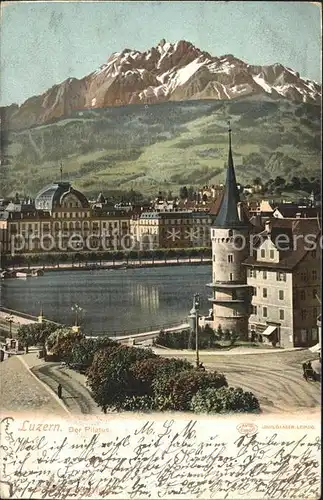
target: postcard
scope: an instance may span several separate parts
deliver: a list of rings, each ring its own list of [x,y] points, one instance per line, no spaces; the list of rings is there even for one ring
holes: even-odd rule
[[[120,2],[32,2],[6,2],[1,5],[0,277],[0,497],[6,499],[159,499],[319,499],[321,495],[321,211],[321,5],[308,2]]]

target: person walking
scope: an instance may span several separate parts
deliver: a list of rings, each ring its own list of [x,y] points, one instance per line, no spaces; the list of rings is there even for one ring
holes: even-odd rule
[[[62,386],[59,382],[57,389],[57,393],[59,398],[62,399]]]

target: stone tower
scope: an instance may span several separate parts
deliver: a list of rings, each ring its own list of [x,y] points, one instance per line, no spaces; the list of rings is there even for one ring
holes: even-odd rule
[[[220,208],[211,228],[212,250],[212,282],[209,286],[213,288],[213,296],[209,299],[213,304],[213,327],[217,329],[220,324],[223,330],[234,330],[239,334],[239,338],[248,339],[248,322],[251,306],[251,294],[247,282],[246,270],[242,263],[249,255],[250,224],[243,212],[236,180],[232,155],[231,138],[231,130],[229,124],[229,148],[226,181]]]

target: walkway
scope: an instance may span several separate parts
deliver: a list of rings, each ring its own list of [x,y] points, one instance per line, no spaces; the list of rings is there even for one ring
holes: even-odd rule
[[[19,356],[13,356],[0,363],[0,386],[1,412],[8,415],[15,413],[39,413],[56,415],[66,417],[67,413],[51,394],[29,371],[26,365],[23,364]]]

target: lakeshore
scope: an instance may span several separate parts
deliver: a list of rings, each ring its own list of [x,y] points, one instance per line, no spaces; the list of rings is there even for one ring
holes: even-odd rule
[[[123,269],[145,268],[170,266],[211,264],[212,259],[207,257],[191,257],[193,258],[177,257],[179,258],[165,259],[126,259],[121,261],[111,260],[97,262],[89,260],[88,262],[66,263],[35,265],[30,266],[31,269],[36,270],[43,270],[47,272],[56,271],[76,271],[110,269]],[[7,269],[19,271],[26,270],[26,266],[9,266]]]
[[[185,263],[185,265],[155,266],[150,269],[140,267],[123,269],[117,267],[113,270],[103,269],[83,269],[80,273],[64,268],[51,273],[44,272],[44,276],[22,279],[7,279],[1,281],[1,306],[37,317],[42,309],[46,319],[62,324],[73,325],[76,317],[70,307],[77,303],[82,309],[79,319],[83,330],[89,335],[108,334],[112,336],[123,336],[129,332],[136,333],[145,332],[187,323],[187,317],[192,306],[193,293],[201,293],[201,315],[207,315],[210,307],[208,299],[210,293],[206,285],[210,280],[210,263],[203,265]]]

